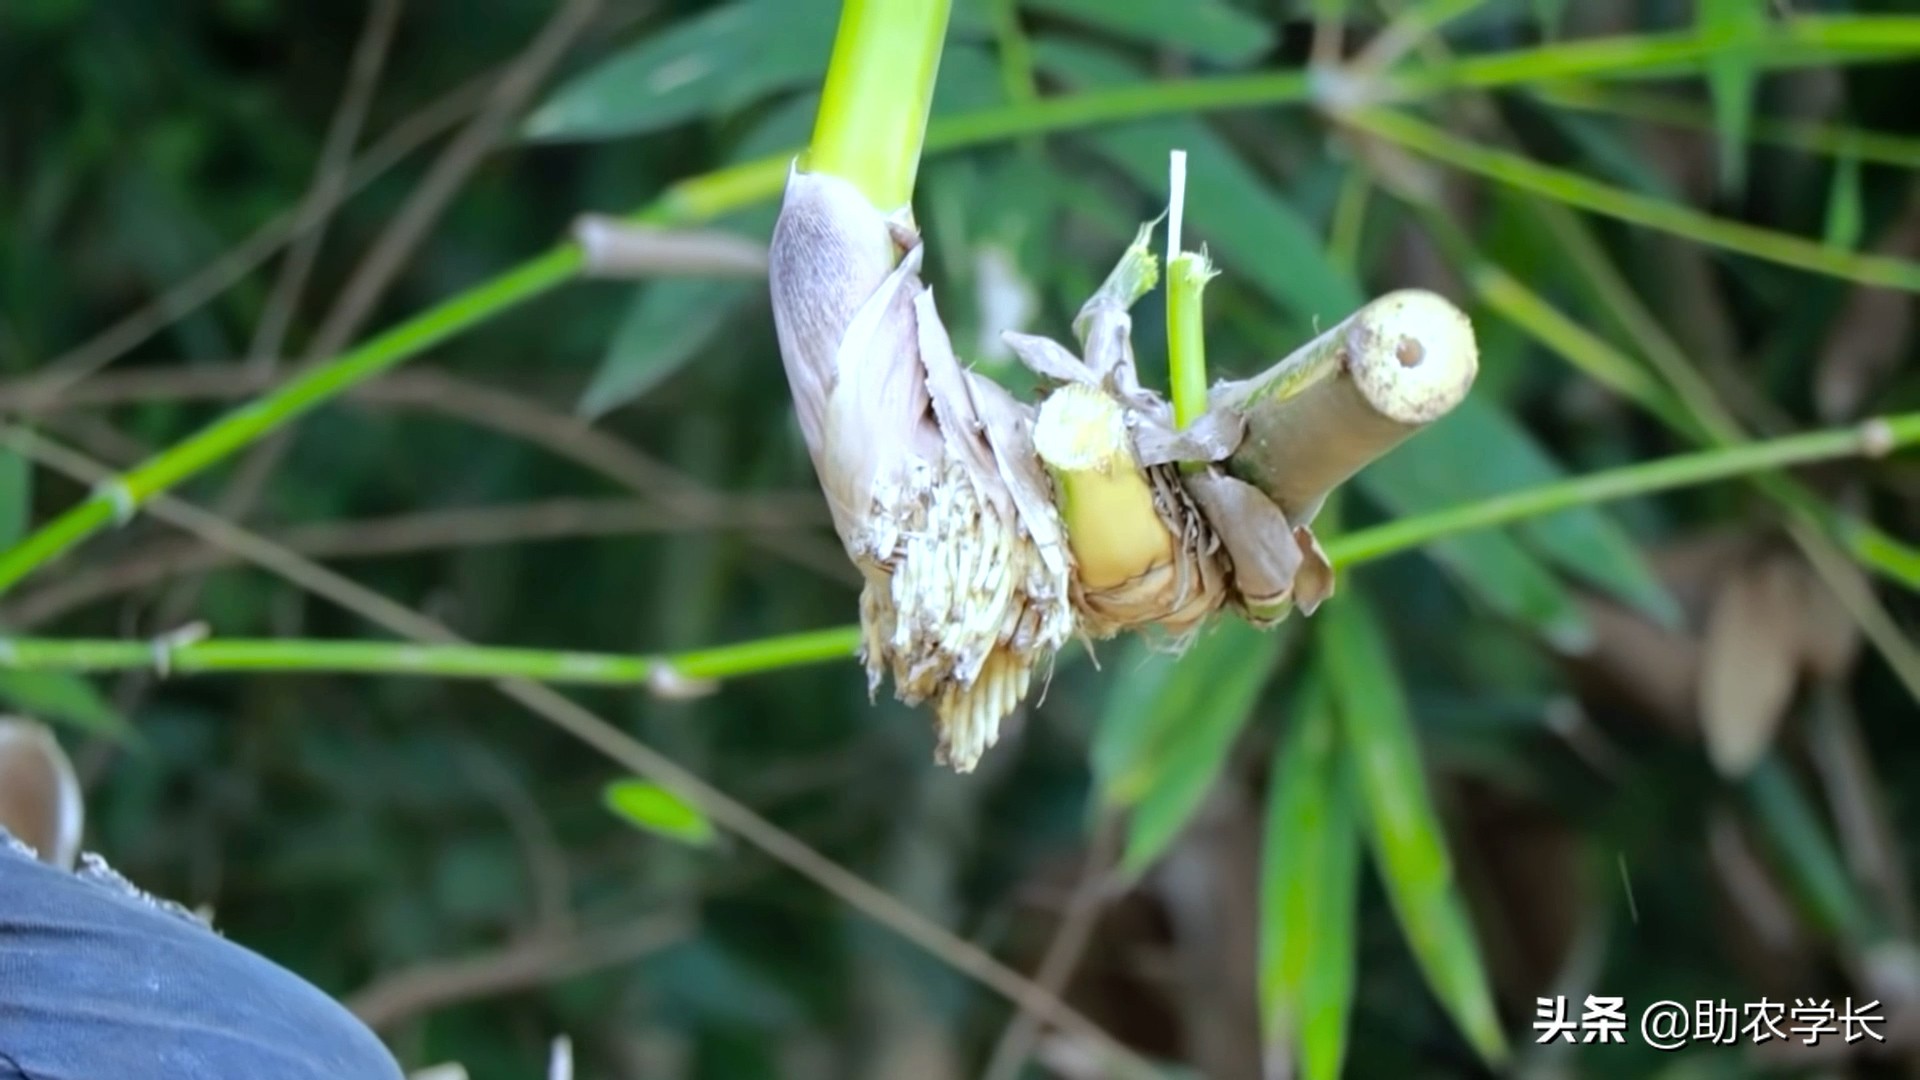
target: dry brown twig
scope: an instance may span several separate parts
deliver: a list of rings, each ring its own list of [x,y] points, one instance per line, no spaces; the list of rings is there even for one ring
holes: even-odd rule
[[[1096,829],[1092,843],[1088,847],[1081,874],[1033,978],[1037,984],[1053,994],[1061,994],[1077,968],[1112,891],[1112,864],[1119,847],[1120,831],[1115,820],[1107,818]],[[1041,1039],[1041,1021],[1029,1011],[1021,1007],[1001,1033],[982,1073],[984,1080],[1016,1080]]]
[[[319,523],[292,527],[267,534],[279,545],[311,558],[332,560],[380,557],[437,550],[588,537],[637,535],[684,530],[743,529],[779,535],[809,524],[774,504],[761,507],[750,496],[716,514],[669,513],[643,500],[616,497],[593,499],[565,498],[513,504],[425,511],[380,518]],[[80,566],[4,602],[5,622],[19,630],[42,625],[79,607],[142,589],[181,575],[218,569],[243,562],[232,553],[183,537],[142,543],[121,559]]]
[[[375,93],[401,10],[400,0],[374,0],[370,7],[365,28],[350,62],[347,84],[324,141],[308,200],[338,206],[347,185],[351,159]],[[248,352],[249,363],[271,365],[271,358],[279,355],[326,233],[327,219],[323,218],[309,231],[295,239],[283,263]]]
[[[86,341],[41,366],[33,377],[23,381],[7,399],[8,408],[30,411],[44,408],[167,326],[212,300],[296,239],[318,226],[344,201],[471,113],[498,76],[489,72],[449,92],[398,123],[353,164],[343,188],[332,198],[309,196],[303,203],[267,221],[248,237],[157,298]]]
[[[797,525],[823,522],[823,510],[817,493],[740,496],[719,493],[587,421],[542,403],[527,394],[490,386],[449,372],[420,367],[359,386],[347,398],[365,405],[429,410],[517,438],[596,472],[635,493],[656,500],[669,513],[703,519],[725,518],[747,504],[779,506]],[[108,407],[137,402],[239,399],[276,384],[274,374],[237,365],[107,372],[52,400],[29,400],[14,410],[22,415],[45,417],[84,407]],[[835,581],[854,582],[859,578],[837,547],[806,532],[790,532],[777,537],[750,534],[748,540],[767,553]],[[10,401],[29,382],[0,383],[0,401]]]
[[[344,1005],[375,1031],[388,1031],[420,1015],[452,1005],[557,982],[634,961],[686,937],[692,927],[684,920],[646,914],[626,923],[562,935],[538,935],[487,953],[453,959],[432,961],[385,975],[345,999]]]
[[[405,265],[484,158],[492,150],[601,5],[599,0],[567,0],[491,88],[477,115],[452,139],[352,273],[315,333],[303,368],[322,362],[344,348],[364,326]],[[295,437],[294,429],[285,429],[261,442],[236,468],[235,475],[215,507],[222,516],[235,520],[244,519],[264,492],[265,485]],[[160,603],[162,624],[182,619],[198,601],[199,581],[184,583]]]
[[[1059,998],[837,863],[682,766],[549,687],[517,678],[496,683],[499,691],[624,768],[677,794],[726,830],[1013,1003],[1036,1013],[1134,1071],[1149,1071],[1138,1056]],[[205,510],[163,493],[144,506],[155,517],[232,551],[390,631],[421,642],[456,644],[464,641],[445,625],[270,542]],[[111,470],[18,427],[0,423],[0,443],[52,468],[90,484],[110,478]]]
[[[577,219],[571,233],[586,260],[582,272],[589,277],[624,279],[674,275],[763,278],[767,271],[767,252],[762,244],[723,230],[673,229],[639,225],[620,219],[590,214]]]

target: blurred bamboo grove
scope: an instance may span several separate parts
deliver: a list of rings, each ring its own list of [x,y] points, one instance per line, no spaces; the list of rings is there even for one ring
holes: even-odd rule
[[[834,0],[371,0],[350,4],[11,0],[0,8],[0,532],[0,704],[55,724],[87,790],[86,847],[352,1005],[413,1069],[458,1062],[476,1080],[541,1077],[562,1034],[579,1077],[1901,1076],[1920,1070],[1920,958],[1911,885],[1920,762],[1920,462],[1913,292],[1920,291],[1920,4],[1750,0],[954,0],[914,202],[934,290],[964,361],[1028,394],[1003,330],[1057,336],[1167,193],[1167,151],[1188,152],[1186,231],[1216,262],[1206,328],[1216,377],[1252,374],[1386,290],[1426,287],[1465,307],[1480,339],[1480,378],[1465,405],[1350,482],[1324,518],[1339,594],[1268,634],[1225,619],[1177,660],[1131,638],[1063,653],[1043,695],[969,777],[933,767],[929,716],[869,695],[851,655],[858,579],[832,532],[781,377],[762,264],[786,162],[810,134],[841,8]],[[1876,1038],[1695,1038],[1656,1051],[1633,1022],[1655,1001],[1753,1003],[1877,1004]],[[585,277],[564,239],[580,214],[634,210],[675,231],[632,282]],[[1623,998],[1625,1042],[1536,1042],[1539,999]],[[1142,372],[1165,385],[1163,305],[1134,311]]]

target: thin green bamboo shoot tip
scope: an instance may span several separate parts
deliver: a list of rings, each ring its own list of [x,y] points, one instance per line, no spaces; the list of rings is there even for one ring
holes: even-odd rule
[[[1176,425],[1184,428],[1207,410],[1208,380],[1205,352],[1203,292],[1205,284],[1218,274],[1204,253],[1183,252],[1170,261],[1168,273],[1168,318],[1170,381]]]

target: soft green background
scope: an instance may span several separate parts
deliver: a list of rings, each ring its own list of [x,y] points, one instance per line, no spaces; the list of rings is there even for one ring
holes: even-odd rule
[[[1800,677],[1773,750],[1745,783],[1718,778],[1702,750],[1692,696],[1662,712],[1656,668],[1688,657],[1722,605],[1718,647],[1747,665],[1796,664],[1801,633],[1846,641],[1817,602],[1753,600],[1756,552],[1800,566],[1768,503],[1737,482],[1455,538],[1348,574],[1331,606],[1270,636],[1225,624],[1177,665],[1124,641],[1063,660],[1044,698],[969,778],[933,767],[928,716],[868,696],[851,662],[742,680],[692,703],[592,690],[576,697],[841,863],[1025,972],[1037,968],[1091,849],[1120,867],[1068,999],[1170,1072],[1257,1077],[1264,998],[1307,1030],[1308,1066],[1362,1076],[1476,1076],[1498,1025],[1524,1057],[1536,993],[1691,999],[1893,998],[1910,961],[1916,705],[1872,649],[1830,675]],[[1916,62],[1854,67],[1833,61],[1761,78],[1788,50],[1728,51],[1680,80],[1608,85],[1600,112],[1521,88],[1437,94],[1415,113],[1448,132],[1693,212],[1663,231],[1567,213],[1545,193],[1335,139],[1305,107],[1161,118],[1005,142],[928,159],[917,200],[933,284],[964,356],[1015,381],[982,314],[1012,306],[1055,337],[1164,193],[1167,149],[1189,152],[1187,227],[1225,271],[1208,291],[1209,356],[1220,374],[1250,373],[1386,288],[1428,286],[1469,308],[1484,366],[1469,404],[1364,475],[1337,509],[1349,528],[1695,447],[1634,400],[1665,345],[1747,429],[1772,434],[1920,407],[1910,296],[1729,254],[1705,214],[1819,242],[1842,272],[1858,251],[1920,259],[1911,142],[1868,143],[1843,129],[1917,137]],[[653,790],[476,683],[304,676],[80,680],[8,672],[0,691],[16,708],[62,722],[90,787],[89,844],[150,890],[213,908],[225,932],[348,1000],[377,980],[537,939],[584,940],[587,967],[412,1015],[388,1032],[409,1067],[457,1059],[479,1080],[542,1076],[550,1037],[572,1036],[581,1077],[977,1076],[1011,1014],[1004,1002]],[[763,286],[734,280],[573,284],[413,362],[459,380],[397,405],[370,395],[306,417],[245,521],[480,642],[654,653],[847,623],[857,609],[788,407]],[[0,8],[0,375],[17,384],[218,257],[308,190],[368,11],[365,4],[12,0]],[[546,247],[581,210],[628,210],[677,180],[795,146],[806,136],[835,20],[832,0],[735,0],[724,4],[608,2],[420,239],[364,329],[384,327]],[[1301,66],[1317,9],[1364,42],[1402,5],[1185,0],[957,0],[935,119],[1044,94]],[[147,636],[199,617],[223,636],[380,637],[363,622],[254,569],[160,575],[195,549],[145,517],[38,575],[0,601],[0,622],[46,635]],[[122,466],[177,440],[233,402],[282,265],[273,261],[147,338],[36,421],[52,437]],[[523,50],[553,10],[537,0],[412,1],[373,90],[362,147]],[[1459,54],[1521,49],[1564,36],[1765,33],[1770,3],[1487,2],[1407,5],[1462,13],[1437,40]],[[446,145],[445,137],[383,172],[333,216],[279,354],[291,367]],[[1808,475],[1821,496],[1901,537],[1920,537],[1920,468],[1899,460]],[[1574,1076],[1749,1076],[1772,1068],[1737,1046],[1661,1055],[1636,1046],[1566,1048]],[[1475,291],[1498,266],[1595,336],[1580,372]],[[84,495],[83,487],[9,457],[0,471],[0,528],[9,539]],[[614,965],[592,942],[604,926],[658,926],[672,944]],[[1164,362],[1158,293],[1136,313],[1136,343],[1149,373]],[[537,418],[540,441],[486,422],[489,387]],[[1446,228],[1387,190],[1443,180]],[[1916,13],[1912,5],[1794,2],[1795,15]],[[1780,119],[1807,123],[1835,155],[1780,147]],[[215,506],[235,484],[224,465],[181,492]],[[764,239],[773,213],[763,204],[719,224]],[[1891,584],[1880,593],[1905,628],[1920,608]],[[591,422],[598,457],[555,452]],[[497,534],[441,513],[494,507]],[[1646,101],[1688,125],[1620,118]],[[758,524],[716,523],[701,491]],[[143,738],[125,749],[104,738],[124,718]]]

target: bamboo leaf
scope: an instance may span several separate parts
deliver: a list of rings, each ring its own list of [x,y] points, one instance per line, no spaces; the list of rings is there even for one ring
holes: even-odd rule
[[[1455,883],[1443,831],[1431,799],[1406,700],[1383,634],[1360,594],[1351,592],[1330,604],[1319,619],[1332,691],[1347,743],[1353,746],[1374,855],[1397,917],[1428,984],[1481,1056],[1495,1064],[1509,1054],[1472,928]]]
[[[708,346],[735,317],[736,308],[765,289],[737,280],[682,278],[653,281],[640,289],[622,319],[592,380],[583,393],[576,410],[586,417],[597,417],[634,401],[677,372]]]
[[[525,138],[546,141],[594,141],[638,135],[700,118],[731,112],[772,93],[818,82],[827,67],[840,6],[835,0],[744,0],[692,16],[664,31],[644,35],[630,46],[561,85],[528,117],[522,132]]]
[[[134,729],[90,681],[76,675],[47,671],[0,670],[0,698],[17,712],[40,719],[64,724],[85,732],[120,739],[130,736]]]
[[[961,114],[1005,104],[1006,96],[998,57],[987,48],[950,42],[943,51],[930,109],[932,116]]]
[[[1681,196],[1678,182],[1644,154],[1644,148],[1632,140],[1633,130],[1618,124],[1564,110],[1553,110],[1549,115],[1554,127],[1571,141],[1590,171],[1599,177],[1643,196],[1668,202],[1678,202]]]
[[[1480,532],[1450,537],[1425,546],[1422,550],[1455,577],[1459,583],[1498,614],[1528,626],[1559,651],[1572,654],[1586,650],[1593,642],[1593,629],[1573,596],[1545,566],[1505,532]]]
[[[949,49],[955,39],[988,37],[992,35],[995,25],[995,8],[1002,0],[953,0],[949,18]]]
[[[1786,716],[1801,667],[1800,614],[1804,606],[1796,564],[1784,556],[1743,563],[1729,572],[1720,584],[1707,618],[1699,679],[1699,716],[1710,758],[1720,775],[1736,778],[1749,772],[1769,751]]]
[[[1858,247],[1864,228],[1864,221],[1859,156],[1849,149],[1841,151],[1836,160],[1825,218],[1824,243],[1831,247],[1852,250]]]
[[[1903,168],[1920,168],[1920,139],[1819,121],[1797,121],[1758,117],[1750,125],[1750,138],[1759,143],[1812,153],[1855,158],[1860,161]],[[1558,83],[1532,91],[1543,100],[1561,108],[1586,110],[1698,130],[1712,130],[1713,115],[1671,95],[1642,93],[1589,83]]]
[[[24,535],[31,516],[32,480],[32,465],[25,456],[11,449],[0,449],[0,545],[12,545]]]
[[[1715,111],[1721,181],[1725,190],[1736,191],[1743,187],[1748,137],[1753,115],[1753,102],[1758,76],[1758,55],[1752,44],[1765,32],[1767,24],[1766,0],[1696,0],[1696,27],[1703,37],[1724,42],[1729,46],[1714,53],[1708,60],[1707,77]]]
[[[1315,677],[1296,702],[1289,735],[1277,748],[1268,807],[1262,861],[1260,990],[1265,1039],[1270,1046],[1292,1043],[1306,1080],[1338,1077],[1343,1060],[1355,978],[1359,833],[1358,812],[1331,702],[1322,679]]]
[[[1285,629],[1265,633],[1234,619],[1223,620],[1205,633],[1179,658],[1136,641],[1121,660],[1091,754],[1100,798],[1105,805],[1130,812],[1121,869],[1134,875],[1149,867],[1192,817],[1225,763],[1232,744],[1245,725],[1283,650]]]
[[[1314,21],[1331,23],[1344,21],[1351,0],[1311,0],[1310,8]]]
[[[1780,864],[1800,901],[1827,932],[1859,944],[1873,930],[1869,908],[1859,893],[1832,838],[1798,784],[1777,756],[1769,756],[1753,769],[1744,782],[1744,795],[1776,861]]]
[[[1368,468],[1359,478],[1365,490],[1400,515],[1412,515],[1563,479],[1568,474],[1534,438],[1509,415],[1480,398],[1469,396],[1446,420],[1421,433],[1414,451],[1388,455]],[[1528,546],[1580,578],[1608,592],[1670,628],[1679,624],[1680,610],[1624,529],[1607,512],[1588,506],[1536,519],[1518,527],[1518,534]]]
[[[1225,65],[1243,65],[1258,58],[1272,46],[1274,37],[1267,21],[1249,15],[1220,0],[1022,0],[1026,8],[1103,30],[1125,39],[1188,52],[1195,57]]]
[[[1558,39],[1568,0],[1531,0],[1535,18],[1540,25],[1542,36],[1548,40]]]
[[[1452,536],[1425,546],[1422,551],[1441,565],[1463,587],[1500,615],[1526,625],[1560,651],[1572,653],[1585,649],[1592,641],[1593,630],[1576,600],[1548,568],[1508,533],[1487,531]],[[1422,433],[1414,444],[1371,464],[1355,481],[1365,493],[1400,518],[1454,504],[1455,500],[1434,499],[1423,488],[1418,459],[1425,441],[1458,421],[1451,416]],[[1417,459],[1410,466],[1402,459]],[[1387,467],[1400,460],[1400,468]]]
[[[736,278],[666,277],[643,284],[634,295],[576,409],[582,416],[597,417],[637,400],[690,363],[735,320],[746,301],[765,295],[765,282]],[[773,206],[756,206],[728,216],[714,225],[763,243],[770,237],[777,213]],[[763,138],[766,129],[786,122],[784,111],[779,111],[746,138],[750,142]]]
[[[1588,211],[1667,233],[1726,251],[1863,284],[1920,292],[1920,264],[1908,259],[1838,250],[1799,236],[1708,215],[1688,206],[1629,192],[1571,171],[1544,165],[1517,154],[1472,144],[1402,113],[1378,110],[1355,116],[1355,125],[1410,149],[1486,179]]]
[[[623,779],[608,784],[603,791],[603,802],[613,813],[639,829],[694,847],[705,847],[713,844],[717,836],[716,829],[703,812],[677,795],[653,783],[632,779]]]

